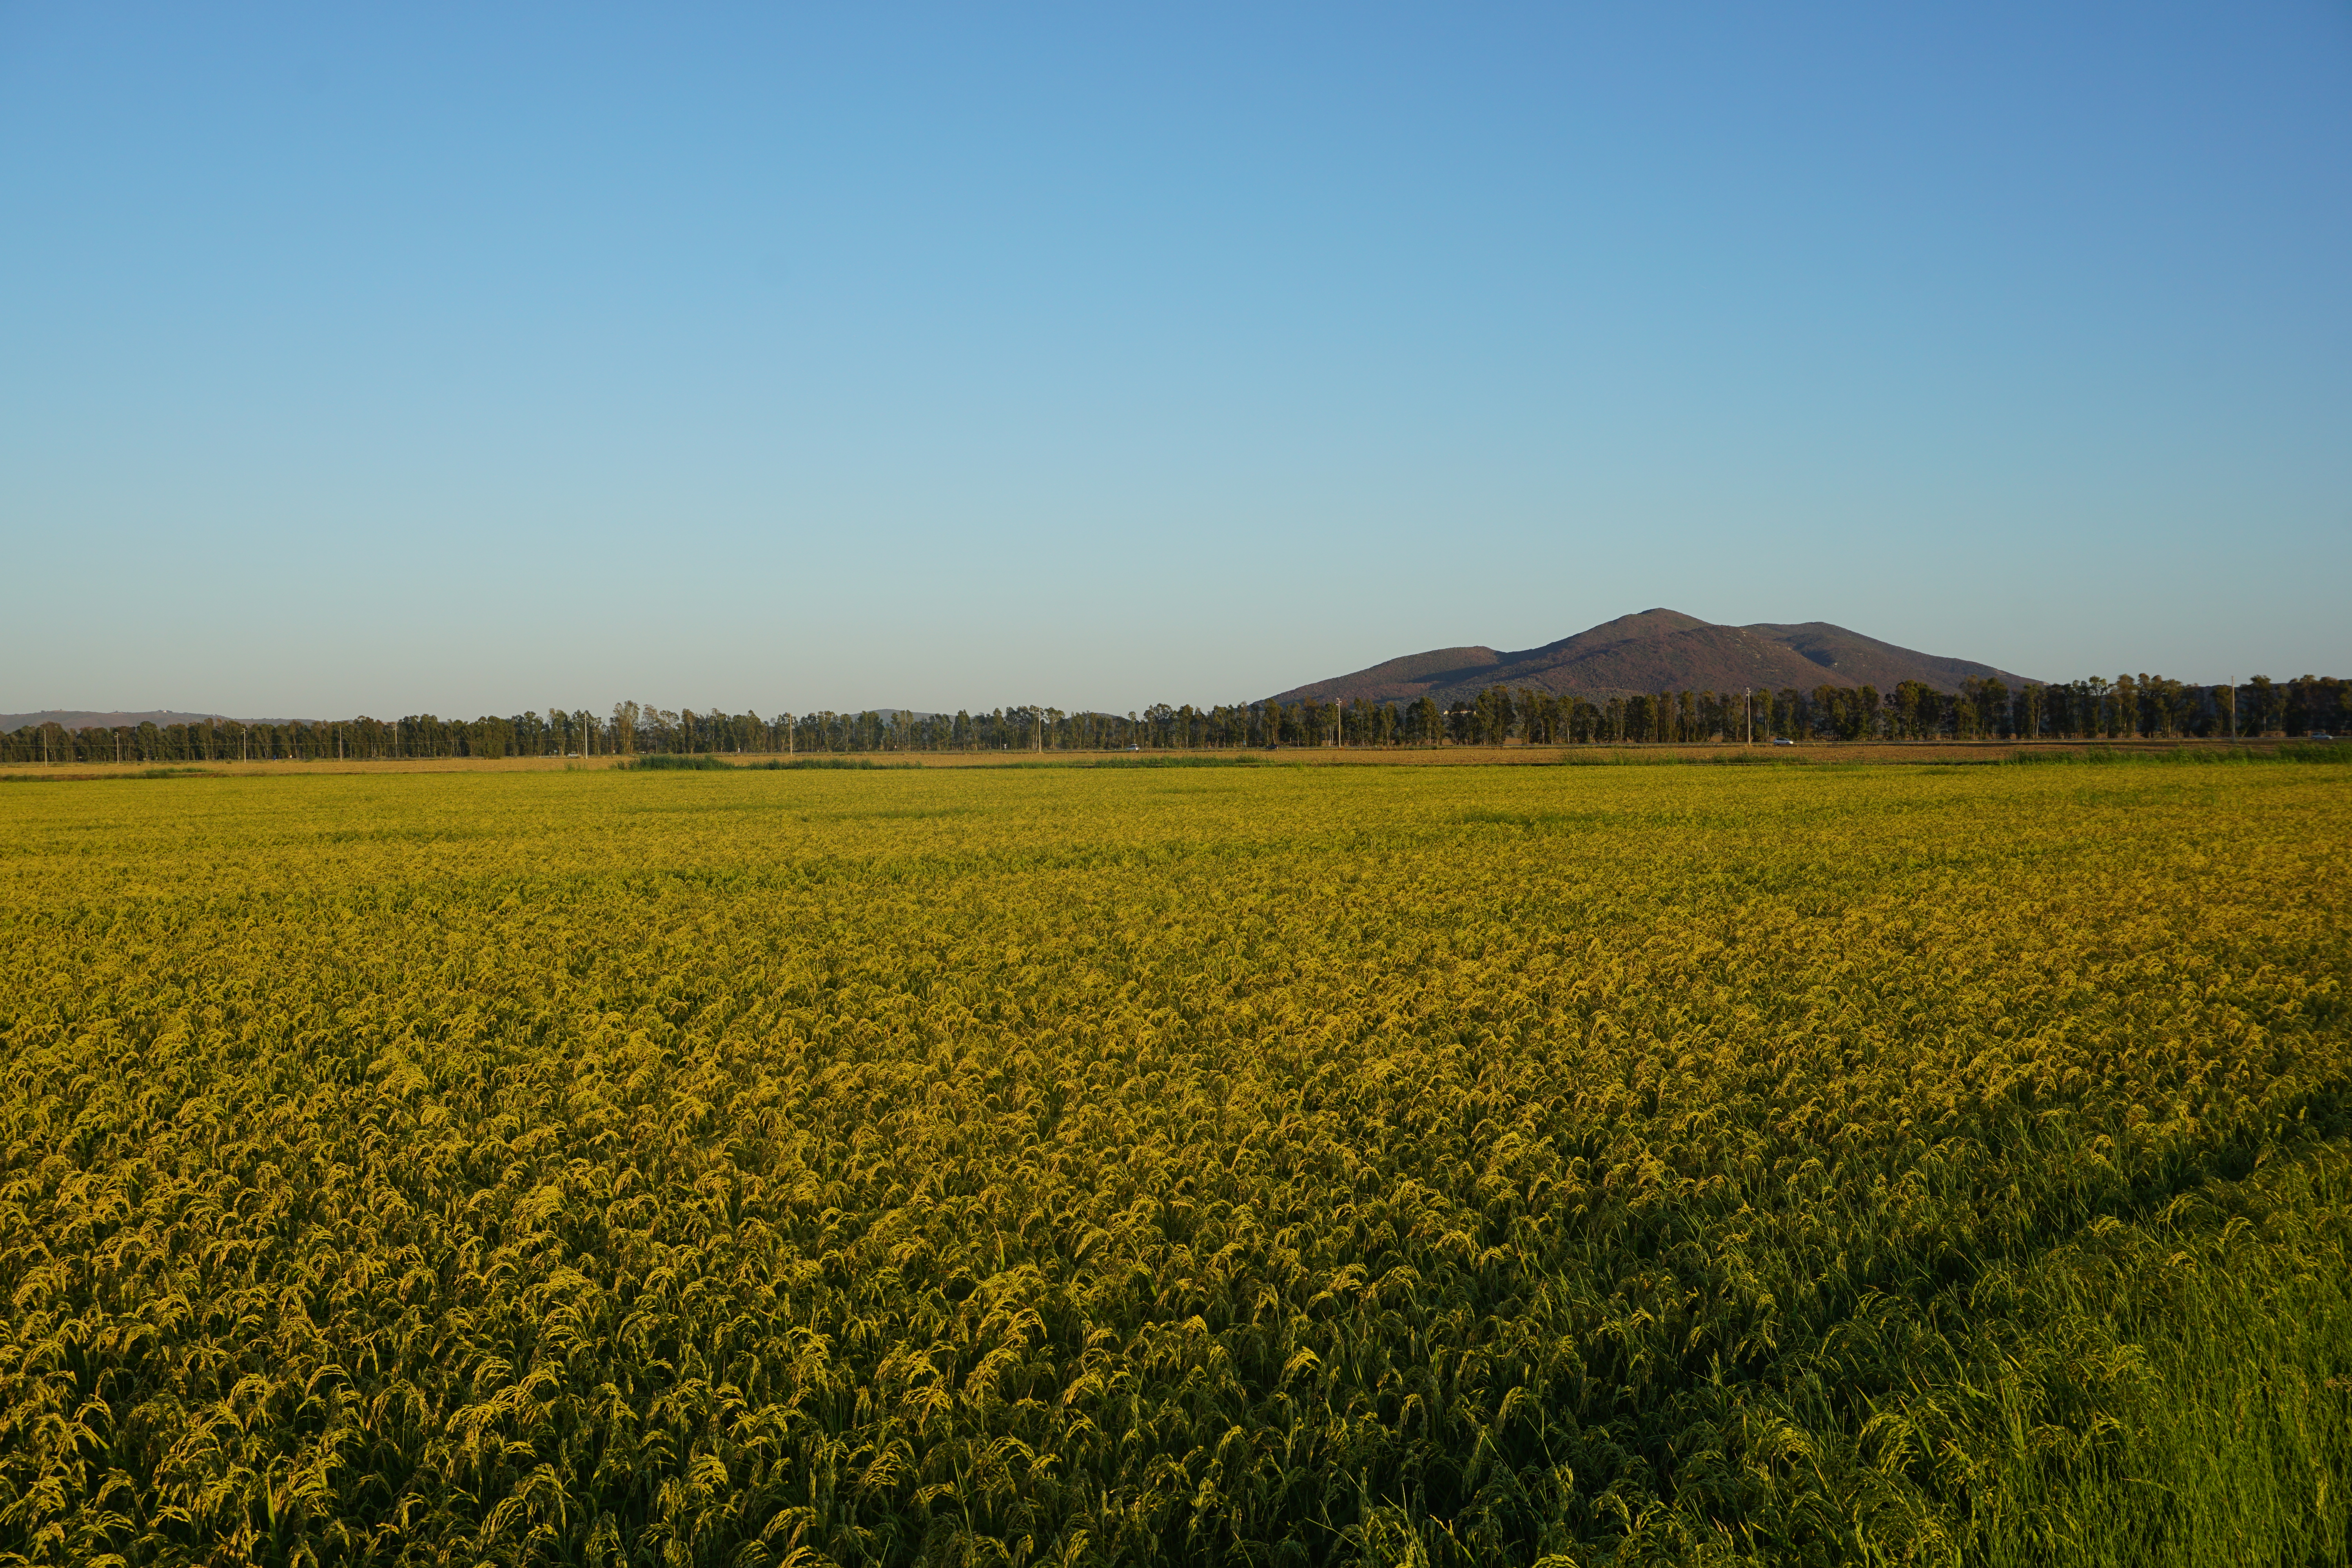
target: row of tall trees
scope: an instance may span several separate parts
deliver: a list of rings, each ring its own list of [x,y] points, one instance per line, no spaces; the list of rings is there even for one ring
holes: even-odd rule
[[[2352,727],[2352,681],[2309,676],[2284,683],[2258,676],[2243,686],[2196,686],[2157,676],[2127,674],[2055,684],[1969,680],[1954,694],[1907,680],[1884,695],[1870,686],[1746,692],[1684,690],[1597,699],[1501,687],[1443,706],[1428,696],[1408,704],[1307,700],[1195,707],[1160,705],[1125,715],[1024,706],[949,715],[888,710],[761,715],[618,703],[608,715],[561,709],[464,721],[425,716],[268,724],[211,719],[198,723],[68,730],[52,722],[0,735],[0,762],[59,763],[614,755],[671,752],[752,753],[1203,749],[1732,742],[1781,738],[1832,741],[2299,736]]]
[[[1446,742],[1493,744],[1513,738],[1534,743],[1660,742],[1759,740],[1883,741],[2187,738],[2221,739],[2333,733],[2352,721],[2352,681],[2310,676],[2282,684],[2259,676],[2244,686],[2196,686],[2161,676],[2125,674],[2056,684],[2025,683],[2013,689],[1995,679],[1964,680],[1956,693],[1906,680],[1884,695],[1871,685],[1728,692],[1685,690],[1590,700],[1574,696],[1491,689],[1474,702],[1455,702],[1441,716]],[[1432,728],[1425,714],[1412,726],[1423,734]]]

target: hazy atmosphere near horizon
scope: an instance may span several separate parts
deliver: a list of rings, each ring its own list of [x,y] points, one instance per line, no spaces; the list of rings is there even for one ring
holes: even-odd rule
[[[492,713],[627,699],[756,710],[1241,701],[1427,647],[1527,647],[1653,605],[1727,623],[1812,620],[2048,679],[2143,668],[2196,681],[2347,672],[2344,585],[2352,563],[2352,9],[2294,0],[2278,5],[821,7],[0,6],[0,508],[10,594],[0,628],[0,710],[165,708],[243,714]]]

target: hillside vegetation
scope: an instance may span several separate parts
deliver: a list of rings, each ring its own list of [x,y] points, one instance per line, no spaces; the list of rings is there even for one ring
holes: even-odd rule
[[[45,1563],[2340,1563],[2352,1467],[2352,1080],[2342,770],[2263,768],[698,770],[98,780],[0,790],[1,1050],[0,1561]]]
[[[1721,626],[1670,609],[1658,608],[1617,618],[1536,648],[1505,652],[1481,646],[1433,650],[1391,659],[1346,676],[1315,681],[1278,694],[1276,701],[1309,700],[1409,703],[1425,695],[1439,702],[1474,700],[1487,689],[1526,687],[1552,697],[1570,693],[1594,700],[1675,690],[1810,689],[1815,687],[1894,689],[1907,681],[1947,695],[1958,694],[1965,682],[1997,679],[2012,688],[2036,683],[1988,664],[1916,652],[1824,622]]]

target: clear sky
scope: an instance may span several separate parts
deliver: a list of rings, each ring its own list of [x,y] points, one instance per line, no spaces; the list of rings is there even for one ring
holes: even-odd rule
[[[638,700],[739,710],[1235,701],[1431,646],[1529,647],[1653,605],[1726,622],[1818,620],[2038,676],[2352,673],[2352,16],[2343,3],[1860,5],[69,5],[0,4],[0,709],[170,707],[240,714],[470,713]]]

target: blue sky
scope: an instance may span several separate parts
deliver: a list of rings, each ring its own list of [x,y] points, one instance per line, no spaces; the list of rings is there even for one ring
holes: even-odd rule
[[[1435,645],[1531,646],[1654,605],[1727,622],[1817,620],[2048,678],[2145,669],[2196,679],[2352,670],[2352,7],[2291,0],[2262,5],[173,6],[0,5],[0,705],[388,714],[651,702],[742,710],[1233,701]]]

